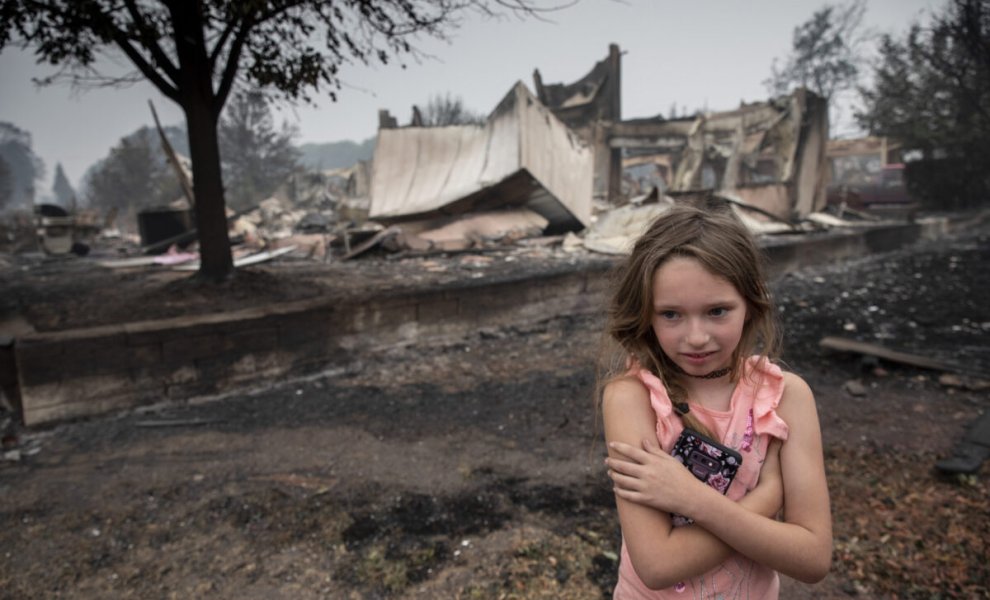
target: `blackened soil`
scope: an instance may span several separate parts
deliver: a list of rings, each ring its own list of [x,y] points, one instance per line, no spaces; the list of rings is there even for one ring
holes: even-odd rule
[[[17,430],[0,467],[0,598],[607,598],[615,582],[619,538],[614,506],[600,460],[603,451],[592,399],[598,321],[560,318],[524,328],[482,332],[458,342],[381,350],[350,371],[200,404],[164,407],[33,431]],[[988,367],[986,290],[990,289],[988,226],[863,260],[791,273],[773,286],[787,335],[787,364],[811,383],[820,409],[835,528],[834,570],[818,587],[784,580],[783,598],[987,598],[990,524],[986,518],[986,467],[973,477],[944,477],[931,467],[990,405],[977,375]],[[939,383],[939,373],[822,350],[817,341],[825,335],[842,335],[955,362],[969,375],[947,386]],[[847,391],[852,380],[860,383],[858,396]]]
[[[823,335],[841,336],[935,359],[958,366],[960,370],[990,377],[990,300],[990,237],[982,231],[956,237],[951,245],[942,240],[924,242],[887,254],[824,267],[812,267],[790,274],[777,287],[787,339],[786,353],[791,361],[807,363],[823,357],[817,343]]]

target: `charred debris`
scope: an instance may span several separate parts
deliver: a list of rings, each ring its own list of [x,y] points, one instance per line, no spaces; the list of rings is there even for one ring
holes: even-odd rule
[[[402,126],[386,111],[380,111],[377,143],[372,160],[344,169],[293,175],[274,195],[248,210],[227,213],[237,266],[285,255],[325,262],[379,256],[400,257],[540,246],[622,254],[651,218],[676,201],[727,203],[757,235],[804,233],[911,217],[915,206],[904,192],[897,146],[878,139],[830,141],[827,102],[805,89],[731,110],[670,119],[660,117],[623,119],[621,113],[621,51],[612,44],[606,57],[575,83],[545,84],[538,69],[533,75],[534,92],[518,81],[481,124],[424,127],[414,106],[412,123]],[[32,218],[7,218],[1,241],[10,252],[39,249],[49,255],[86,255],[92,243],[115,247],[116,252],[98,258],[105,267],[164,266],[195,270],[198,261],[190,193],[172,205],[138,213],[137,234],[122,234],[114,217],[39,207]],[[165,148],[182,181],[191,176],[181,157]]]

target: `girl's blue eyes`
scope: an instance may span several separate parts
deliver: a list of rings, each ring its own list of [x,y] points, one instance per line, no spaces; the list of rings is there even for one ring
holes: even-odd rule
[[[716,307],[709,310],[707,314],[712,317],[717,318],[726,316],[730,310],[725,307]],[[680,316],[676,311],[668,310],[659,312],[658,315],[665,320],[672,320],[677,318]]]

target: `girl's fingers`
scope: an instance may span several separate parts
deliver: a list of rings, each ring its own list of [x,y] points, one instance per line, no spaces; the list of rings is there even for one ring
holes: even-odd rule
[[[616,496],[629,501],[639,503],[643,503],[642,495],[637,492],[616,487],[612,489]]]
[[[631,451],[635,450],[634,447],[622,442],[612,442],[609,444],[609,448],[618,454],[627,457],[631,457]]]
[[[650,454],[639,448],[620,442],[612,442],[608,446],[618,454],[630,459],[634,462],[642,464],[650,457]]]
[[[610,472],[617,472],[632,477],[642,477],[642,470],[640,465],[612,458],[610,458],[605,461]]]
[[[619,489],[633,491],[640,491],[641,487],[641,482],[639,479],[610,471],[608,476],[612,479],[614,488]]]

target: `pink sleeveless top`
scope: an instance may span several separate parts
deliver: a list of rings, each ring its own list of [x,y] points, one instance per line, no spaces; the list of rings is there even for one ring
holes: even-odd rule
[[[729,411],[713,411],[691,403],[691,412],[724,444],[740,452],[743,458],[742,466],[726,493],[729,498],[737,501],[756,486],[771,436],[785,441],[788,434],[788,426],[776,413],[784,388],[783,374],[778,366],[754,356],[747,360],[742,375],[733,392]],[[662,590],[650,590],[640,579],[633,568],[626,546],[623,541],[618,579],[613,598],[619,600],[696,599],[700,600],[722,598],[777,599],[779,592],[779,579],[776,572],[736,553],[721,564],[703,575]],[[651,405],[657,416],[656,431],[658,442],[667,453],[671,451],[683,428],[680,418],[673,411],[672,403],[661,380],[645,369],[634,367],[630,372],[649,389]]]

